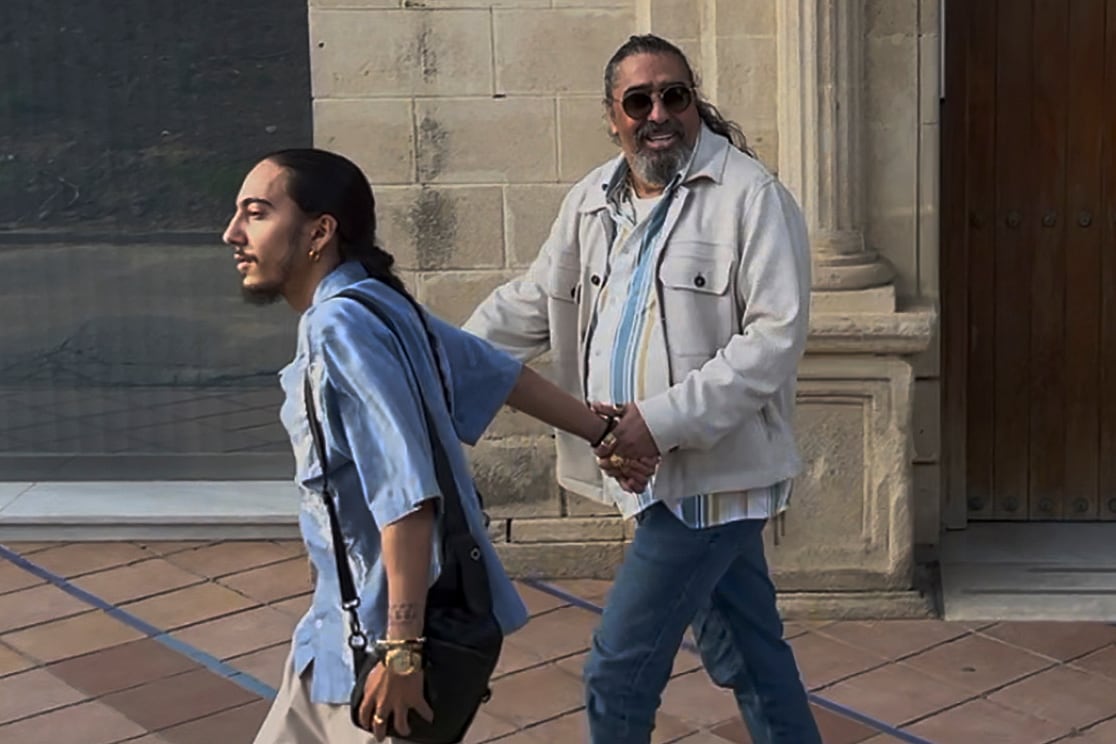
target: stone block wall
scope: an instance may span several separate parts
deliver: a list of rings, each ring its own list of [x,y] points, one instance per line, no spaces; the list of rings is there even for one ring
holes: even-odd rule
[[[316,143],[350,155],[367,170],[378,197],[382,243],[398,257],[406,281],[420,299],[449,321],[460,323],[493,287],[522,271],[538,252],[567,187],[618,150],[608,139],[601,103],[601,76],[608,57],[632,33],[651,30],[680,43],[697,69],[705,94],[744,129],[763,162],[776,171],[780,164],[780,139],[780,55],[788,18],[816,12],[827,0],[310,0],[310,35]],[[780,588],[807,592],[902,592],[909,580],[911,541],[934,542],[938,526],[937,356],[933,347],[910,365],[872,340],[920,324],[852,313],[829,322],[848,341],[810,354],[803,366],[799,428],[808,463],[784,541],[771,559]],[[863,161],[857,185],[862,194],[864,242],[896,268],[895,293],[904,305],[937,297],[937,0],[847,0],[863,4],[861,103]],[[522,575],[541,571],[551,576],[609,576],[629,534],[612,510],[561,492],[554,480],[550,432],[520,414],[503,413],[472,456],[493,520],[492,531],[510,570]]]
[[[351,156],[368,173],[377,196],[381,243],[395,255],[405,280],[418,298],[447,320],[461,323],[492,288],[521,272],[535,258],[568,187],[617,151],[607,135],[601,101],[603,64],[636,27],[637,4],[626,0],[310,0],[310,43],[316,144]],[[607,576],[621,555],[625,529],[613,512],[560,492],[554,478],[551,432],[521,414],[505,412],[471,454],[492,520],[492,532],[511,571],[524,575],[544,566],[548,575]]]

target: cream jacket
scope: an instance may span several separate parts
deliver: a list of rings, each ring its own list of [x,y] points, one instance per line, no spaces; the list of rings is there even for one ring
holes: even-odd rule
[[[801,467],[792,429],[797,367],[806,343],[810,297],[810,258],[806,227],[794,198],[761,164],[730,145],[728,140],[703,127],[694,157],[673,198],[663,229],[666,242],[657,269],[659,304],[666,341],[671,388],[636,403],[664,457],[656,481],[656,496],[669,503],[696,494],[748,490],[773,484],[795,475]],[[615,227],[607,209],[606,190],[623,159],[621,155],[591,172],[571,189],[536,260],[523,276],[496,289],[476,310],[464,327],[524,361],[552,350],[555,382],[573,395],[584,398],[586,337]],[[589,448],[580,439],[557,432],[558,478],[562,486],[580,495],[601,501],[601,474]]]

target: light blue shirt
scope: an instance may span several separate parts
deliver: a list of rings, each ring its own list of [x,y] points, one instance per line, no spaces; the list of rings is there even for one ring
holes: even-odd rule
[[[383,637],[386,624],[387,586],[381,555],[380,530],[417,509],[426,500],[440,498],[421,401],[429,401],[437,433],[445,447],[472,534],[481,546],[490,582],[496,618],[506,634],[526,624],[527,612],[488,538],[467,459],[459,442],[474,444],[507,399],[523,365],[482,340],[427,314],[451,397],[448,411],[426,334],[410,303],[387,285],[369,278],[360,263],[348,262],[331,272],[316,289],[311,307],[300,318],[296,358],[279,373],[286,398],[280,415],[292,441],[301,496],[299,526],[317,577],[311,607],[293,633],[294,669],[299,675],[313,662],[311,698],[314,703],[342,704],[349,700],[354,677],[327,512],[320,494],[321,470],[305,411],[303,381],[309,373],[326,441],[330,489],[335,495],[349,559],[361,603],[360,614],[367,634],[373,639]],[[367,295],[391,317],[417,370],[417,380],[393,332],[356,300],[330,298],[350,287]],[[430,583],[436,579],[440,561],[433,550]]]

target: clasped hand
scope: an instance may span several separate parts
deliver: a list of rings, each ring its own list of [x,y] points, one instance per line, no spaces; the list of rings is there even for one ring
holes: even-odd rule
[[[594,450],[600,468],[606,475],[615,479],[625,491],[638,494],[645,490],[661,459],[657,446],[637,406],[633,404],[615,405],[594,402],[591,407],[598,415],[620,417],[617,425]]]

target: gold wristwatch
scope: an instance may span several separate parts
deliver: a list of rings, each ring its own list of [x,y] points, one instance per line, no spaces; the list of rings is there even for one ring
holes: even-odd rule
[[[422,656],[421,652],[411,647],[390,648],[385,654],[383,662],[386,668],[393,673],[402,676],[408,676],[422,668]]]

